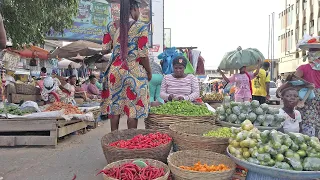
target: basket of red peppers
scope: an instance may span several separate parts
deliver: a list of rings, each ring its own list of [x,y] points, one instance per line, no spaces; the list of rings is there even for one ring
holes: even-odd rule
[[[144,159],[152,159],[164,162],[165,163],[167,162],[167,158],[171,150],[172,144],[172,138],[168,134],[154,130],[138,129],[127,129],[125,130],[115,131],[108,134],[102,137],[101,142],[102,148],[106,159],[108,163],[116,162],[117,161],[127,159],[143,158]]]
[[[98,173],[103,175],[104,180],[139,180],[168,180],[170,172],[169,167],[165,164],[162,162],[156,160],[148,159],[127,159],[108,164],[103,170]]]

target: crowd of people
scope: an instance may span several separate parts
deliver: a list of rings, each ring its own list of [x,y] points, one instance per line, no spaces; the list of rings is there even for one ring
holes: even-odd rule
[[[47,69],[42,66],[40,76],[37,80],[37,84],[41,90],[41,96],[45,103],[51,103],[57,101],[57,100],[65,103],[69,103],[76,104],[75,98],[79,97],[84,99],[85,101],[100,98],[101,96],[102,85],[99,83],[98,79],[95,75],[91,75],[86,79],[82,81],[73,74],[65,74],[65,76],[58,76],[56,71],[54,69],[49,77],[47,74]]]

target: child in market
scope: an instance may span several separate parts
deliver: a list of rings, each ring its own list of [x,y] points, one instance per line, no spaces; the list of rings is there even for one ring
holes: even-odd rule
[[[289,84],[284,84],[283,86],[279,88],[279,92],[278,92],[283,101],[283,106],[280,110],[279,114],[284,116],[285,117],[285,121],[283,123],[282,131],[285,133],[291,132],[298,133],[301,131],[301,125],[300,125],[302,121],[301,115],[299,111],[295,109],[299,101],[298,89],[296,87],[288,85]]]

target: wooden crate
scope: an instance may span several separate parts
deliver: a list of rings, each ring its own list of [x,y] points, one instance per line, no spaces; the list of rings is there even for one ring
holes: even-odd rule
[[[56,146],[59,138],[66,136],[79,130],[84,129],[88,126],[86,122],[79,120],[71,120],[71,121],[51,119],[0,119],[0,146]]]
[[[57,136],[58,138],[63,137],[70,134],[82,129],[84,129],[88,126],[86,122],[79,120],[72,120],[68,121],[64,120],[58,120],[57,123],[58,131]]]
[[[36,145],[43,146],[57,146],[57,127],[55,119],[0,119],[0,146],[28,146],[28,145],[32,146]],[[37,135],[37,133],[45,132],[48,135]],[[28,134],[30,132],[36,135],[32,135]]]

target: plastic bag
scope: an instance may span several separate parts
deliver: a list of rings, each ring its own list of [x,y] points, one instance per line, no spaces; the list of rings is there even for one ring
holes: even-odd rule
[[[20,107],[21,110],[29,110],[35,112],[41,112],[37,103],[33,101],[27,101],[23,103]]]
[[[184,71],[185,74],[193,74],[195,72],[193,67],[189,59],[188,58],[186,53],[184,53],[183,56],[187,59],[187,63],[186,67]]]
[[[298,171],[302,171],[303,169],[302,163],[301,163],[299,159],[291,158],[287,158],[288,162],[292,167],[294,170]]]

